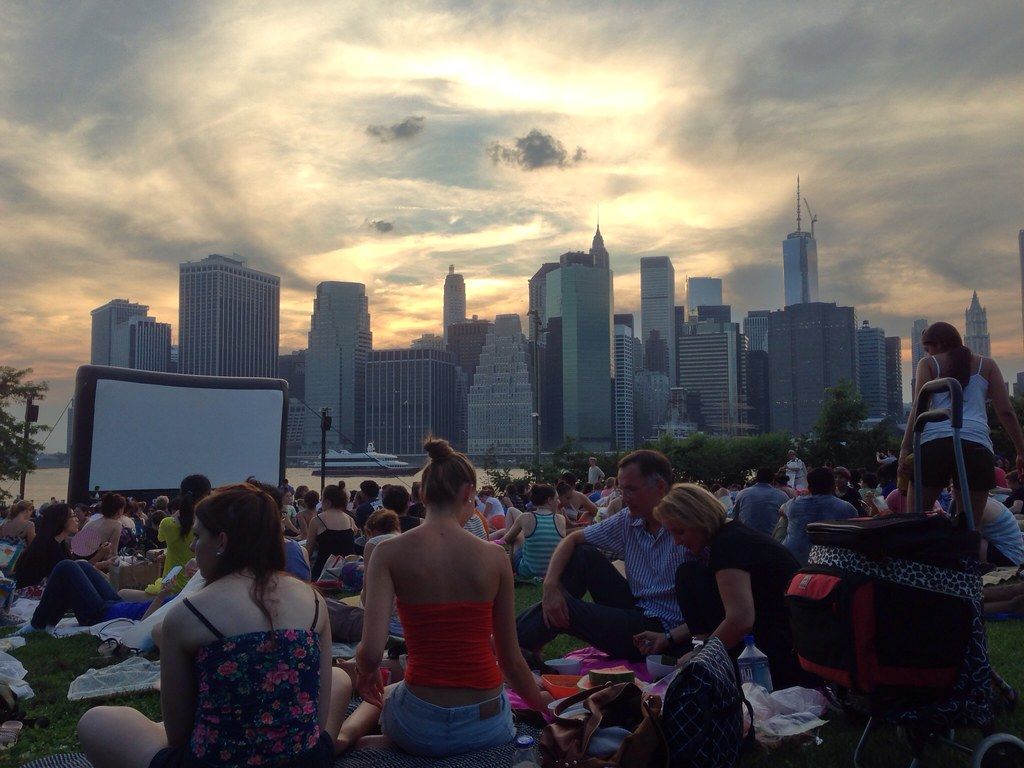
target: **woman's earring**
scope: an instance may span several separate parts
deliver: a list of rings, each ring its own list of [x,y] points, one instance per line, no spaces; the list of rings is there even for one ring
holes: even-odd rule
[[[223,550],[219,550],[216,552],[216,556],[219,557],[223,554]]]

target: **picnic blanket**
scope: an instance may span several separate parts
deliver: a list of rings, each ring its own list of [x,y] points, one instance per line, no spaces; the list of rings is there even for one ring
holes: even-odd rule
[[[395,750],[374,748],[354,750],[336,761],[335,768],[418,768],[433,768],[441,763],[448,768],[493,768],[500,766],[511,765],[514,747],[511,743],[504,746],[474,752],[464,755],[446,758],[442,761],[435,758],[418,757]],[[91,764],[81,752],[48,756],[26,764],[21,768],[92,768]],[[519,734],[537,737],[539,733],[536,729],[520,725],[518,729]]]

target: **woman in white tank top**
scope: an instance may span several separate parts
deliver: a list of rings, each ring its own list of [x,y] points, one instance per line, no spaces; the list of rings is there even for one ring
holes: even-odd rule
[[[922,336],[922,345],[929,356],[922,359],[917,368],[914,401],[900,453],[900,471],[911,472],[907,459],[913,445],[913,423],[921,409],[920,391],[927,382],[944,377],[957,378],[964,390],[963,426],[960,435],[963,446],[972,508],[976,525],[980,522],[989,491],[994,485],[994,457],[985,404],[990,399],[999,420],[1016,448],[1018,472],[1024,469],[1024,437],[999,368],[993,360],[973,354],[963,343],[958,331],[950,323],[938,322],[928,327]],[[954,461],[951,423],[946,421],[927,425],[922,433],[921,455],[913,458],[922,464],[922,507],[929,510],[952,476],[954,487],[959,487]],[[949,394],[939,393],[932,396],[928,408],[949,408]],[[915,488],[911,487],[908,508],[913,509]]]

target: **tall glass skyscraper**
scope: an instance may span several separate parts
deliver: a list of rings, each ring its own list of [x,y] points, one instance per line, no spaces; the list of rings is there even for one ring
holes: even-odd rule
[[[634,353],[635,349],[632,322],[632,317],[628,316],[629,322],[619,322],[626,319],[616,314],[614,328],[615,353],[614,358],[615,373],[614,396],[614,415],[615,449],[620,450],[632,449],[635,444],[634,388],[635,368]]]
[[[801,230],[801,203],[799,178],[797,184],[797,229],[789,234],[783,244],[784,290],[786,307],[797,304],[819,302],[818,265],[816,243],[813,233],[813,220],[811,233]]]
[[[547,312],[550,327],[552,318],[560,318],[562,394],[561,410],[563,438],[573,437],[584,449],[610,451],[614,440],[612,418],[612,378],[614,374],[612,363],[612,274],[609,270],[582,263],[572,258],[563,258],[559,269],[548,273],[546,290]],[[544,417],[549,420],[555,414],[552,408]]]
[[[667,353],[663,359],[658,355],[652,356],[646,352],[649,370],[656,370],[650,367],[652,360],[658,364],[657,370],[667,374],[672,385],[677,381],[676,364],[674,268],[670,258],[663,256],[641,257],[640,264],[641,294],[641,322],[642,336],[645,346],[650,343],[653,333],[657,332],[655,343],[660,339],[665,343]]]
[[[366,366],[372,343],[367,297],[363,283],[321,282],[317,287],[306,354],[305,396],[307,404],[318,414],[323,407],[331,408],[333,428],[327,435],[328,447],[345,447],[359,452],[365,449],[365,404]],[[308,449],[318,449],[320,444],[320,424],[318,418],[307,418],[305,444]]]
[[[750,351],[768,351],[768,326],[770,311],[766,310],[750,310],[743,322],[743,332],[748,340],[748,347]]]
[[[857,331],[858,385],[862,399],[868,410],[868,418],[882,418],[888,413],[888,395],[886,383],[886,354],[885,333],[883,329],[870,326],[866,319]]]
[[[244,260],[215,254],[197,262],[188,262],[180,264],[179,301],[179,369],[181,373],[220,376],[276,377],[279,348],[280,278],[248,267]]]

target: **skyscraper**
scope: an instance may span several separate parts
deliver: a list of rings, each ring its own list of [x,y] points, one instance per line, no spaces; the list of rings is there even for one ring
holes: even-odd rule
[[[693,321],[685,324],[677,341],[679,387],[689,393],[699,393],[702,419],[708,432],[719,435],[734,435],[742,431],[741,425],[744,415],[740,407],[745,405],[744,389],[745,381],[745,338],[740,334],[739,325],[731,322]]]
[[[462,451],[467,450],[469,430],[468,419],[468,393],[488,333],[493,325],[492,321],[478,319],[475,314],[471,319],[449,325],[446,349],[454,355],[456,370],[456,428],[451,440],[453,446]]]
[[[1018,239],[1021,273],[1021,293],[1022,297],[1021,302],[1022,320],[1022,324],[1024,324],[1024,229],[1019,230]]]
[[[911,337],[912,366],[911,381],[911,401],[916,391],[916,372],[920,361],[925,355],[922,343],[922,336],[929,324],[927,320],[919,318],[914,320],[912,328]]]
[[[582,448],[594,450],[611,450],[613,440],[612,407],[612,314],[612,276],[608,269],[571,263],[548,275],[547,295],[549,319],[553,316],[555,307],[560,306],[562,367],[562,428],[564,437],[574,437]],[[559,289],[556,296],[553,287],[557,284]]]
[[[301,400],[305,400],[306,358],[306,349],[301,349],[279,356],[279,377],[286,380],[289,385],[289,397]]]
[[[717,306],[723,304],[722,278],[706,277],[688,277],[686,281],[686,304],[688,319],[690,315],[696,315],[700,306]]]
[[[634,351],[634,342],[632,316],[615,315],[614,334],[615,349],[614,358],[615,371],[614,414],[615,448],[620,451],[632,449],[635,443],[634,388],[635,366],[633,355]]]
[[[543,328],[547,322],[547,306],[546,297],[547,275],[561,266],[556,262],[549,262],[543,264],[528,282],[529,301],[527,322],[528,328],[528,338],[532,341],[538,341],[534,318],[536,316],[537,323]],[[539,343],[544,344],[543,332]]]
[[[746,393],[748,409],[747,421],[755,433],[765,433],[770,431],[770,380],[769,357],[767,350],[761,350],[749,349],[746,358]]]
[[[147,316],[133,316],[115,326],[113,333],[110,365],[146,371],[167,372],[171,370],[171,325]]]
[[[455,266],[451,264],[444,283],[443,302],[443,337],[446,342],[448,335],[448,327],[452,324],[466,319],[466,295],[465,282],[462,275],[455,273]]]
[[[276,377],[279,348],[280,278],[248,267],[242,259],[213,254],[198,262],[188,262],[180,264],[179,301],[179,369],[181,373],[222,376]]]
[[[149,307],[123,299],[113,299],[106,304],[91,311],[92,327],[90,365],[115,365],[112,360],[114,333],[116,326],[132,317],[147,317]]]
[[[836,386],[840,381],[847,380],[857,385],[856,317],[854,308],[837,306],[833,303],[808,303],[792,305],[781,311],[772,311],[769,318],[769,345],[771,429],[797,435],[805,434],[813,428],[824,403],[826,388]]]
[[[769,310],[750,310],[743,322],[743,332],[748,340],[749,351],[767,351],[768,334]]]
[[[660,429],[668,418],[671,388],[667,374],[659,371],[645,371],[637,371],[634,380],[634,407],[636,430],[636,445],[642,445],[645,441],[657,439]]]
[[[783,254],[785,301],[785,306],[803,303],[819,302],[818,281],[818,266],[816,244],[813,232],[813,220],[811,232],[804,232],[801,228],[801,204],[799,177],[797,183],[797,230],[789,234],[783,245]]]
[[[886,414],[898,421],[902,421],[903,417],[902,353],[901,338],[897,336],[885,337],[886,365],[885,377],[886,381],[886,399],[887,403]]]
[[[600,227],[598,223],[589,254],[595,267],[603,269],[609,269],[609,254],[605,246],[603,238],[600,231]]]
[[[695,318],[699,321],[707,321],[721,323],[731,323],[731,305],[720,305],[701,304],[694,315],[689,316],[691,320]]]
[[[975,354],[986,357],[991,357],[991,346],[987,323],[987,311],[981,306],[976,290],[973,294],[971,303],[965,313],[966,329],[964,344],[972,350]]]
[[[318,414],[324,406],[331,409],[333,427],[327,436],[328,447],[342,446],[359,451],[365,450],[365,415],[366,365],[372,342],[367,298],[364,284],[328,281],[320,283],[317,287],[308,340],[305,387],[306,403]],[[318,449],[320,444],[320,426],[318,418],[306,418],[306,445],[309,449]]]
[[[675,359],[675,313],[674,268],[670,259],[664,256],[641,257],[640,264],[641,296],[641,323],[647,368],[649,370],[660,370],[668,375],[670,384],[674,385],[677,379]],[[654,333],[665,345],[667,353],[663,364],[659,355],[653,355],[647,350]]]
[[[414,349],[371,350],[366,361],[365,412],[365,441],[378,451],[403,455],[421,455],[424,437],[430,434],[450,440],[455,428],[455,401],[451,396],[455,383],[454,357],[450,353],[440,349],[426,347]]]
[[[865,319],[857,332],[858,384],[861,397],[868,410],[868,418],[881,419],[888,413],[888,397],[886,373],[886,352],[885,333],[883,329],[872,327]]]
[[[533,453],[533,416],[534,408],[528,347],[518,314],[497,315],[483,346],[468,395],[469,421],[469,452],[478,456],[492,449],[499,455],[525,457]]]
[[[445,340],[442,336],[432,333],[425,333],[411,342],[410,347],[413,349],[431,349],[446,350],[446,345]]]

